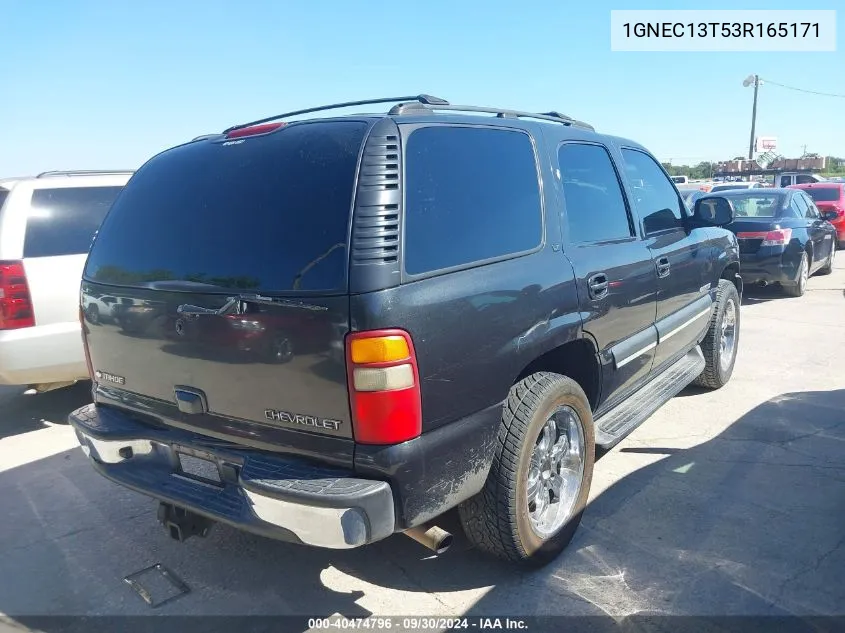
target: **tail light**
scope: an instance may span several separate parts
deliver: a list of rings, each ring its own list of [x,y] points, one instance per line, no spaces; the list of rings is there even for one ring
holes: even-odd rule
[[[24,269],[23,263],[19,261],[9,262],[0,262],[0,330],[12,330],[36,326],[33,304]]]
[[[96,382],[92,361],[91,360],[87,337],[88,330],[85,321],[85,314],[83,309],[80,305],[79,312],[79,317],[81,328],[81,334],[84,353],[89,376],[92,382]]]
[[[761,246],[785,246],[791,241],[792,233],[792,229],[787,228],[785,229],[780,229],[767,232]]]
[[[396,444],[419,436],[422,429],[421,396],[416,356],[410,335],[402,330],[391,329],[350,333],[346,340],[346,355],[348,374],[348,384],[355,441],[364,444]]]
[[[785,246],[791,241],[792,233],[792,229],[788,228],[768,231],[756,232],[737,232],[737,239],[759,239],[763,240],[760,246]]]

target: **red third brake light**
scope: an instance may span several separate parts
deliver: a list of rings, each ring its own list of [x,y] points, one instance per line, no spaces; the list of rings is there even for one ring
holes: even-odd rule
[[[19,261],[0,262],[0,330],[12,330],[36,326],[32,300],[27,281],[23,263]]]
[[[281,122],[258,125],[233,130],[225,136],[230,139],[264,134],[277,130],[286,124],[282,122]]]
[[[416,356],[410,335],[403,330],[392,329],[350,333],[346,340],[346,353],[348,382],[354,437],[357,443],[382,445],[400,443],[419,436],[422,428],[421,397]]]

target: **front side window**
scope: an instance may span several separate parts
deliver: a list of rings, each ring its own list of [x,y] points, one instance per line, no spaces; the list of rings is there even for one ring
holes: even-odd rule
[[[629,237],[633,234],[629,216],[616,171],[606,148],[598,145],[575,143],[566,143],[560,147],[558,154],[569,239],[573,243],[597,242]]]
[[[27,221],[24,248],[24,257],[44,257],[83,254],[88,252],[93,238],[122,187],[112,186],[108,187],[85,187],[37,189],[33,192]]]
[[[675,188],[658,163],[646,153],[637,150],[622,149],[627,176],[632,185],[635,203],[642,219],[646,233],[651,234],[667,230],[683,228],[682,219],[685,215],[682,209],[683,205]]]
[[[529,135],[519,131],[477,127],[431,126],[413,131],[408,138],[405,155],[406,190],[404,240],[404,267],[407,274],[416,275],[521,253],[534,249],[542,242],[542,208],[536,158]]]

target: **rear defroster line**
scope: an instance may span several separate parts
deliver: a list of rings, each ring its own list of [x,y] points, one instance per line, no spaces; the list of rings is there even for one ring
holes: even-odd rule
[[[126,576],[123,580],[138,593],[145,602],[152,608],[157,608],[183,596],[190,592],[189,586],[171,571],[160,563],[155,564]],[[162,578],[170,588],[169,593],[166,585],[164,589],[165,597],[158,599],[154,595],[154,590],[151,590],[141,582],[141,578],[147,578],[148,584],[162,585]]]

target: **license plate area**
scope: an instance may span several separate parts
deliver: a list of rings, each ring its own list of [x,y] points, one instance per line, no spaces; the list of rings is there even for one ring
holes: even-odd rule
[[[211,454],[193,450],[176,447],[174,450],[178,460],[178,469],[177,474],[205,483],[219,486],[223,485],[220,469],[217,462]]]

